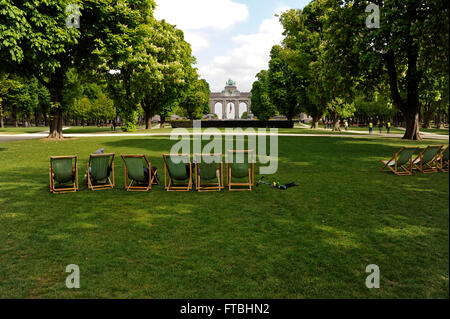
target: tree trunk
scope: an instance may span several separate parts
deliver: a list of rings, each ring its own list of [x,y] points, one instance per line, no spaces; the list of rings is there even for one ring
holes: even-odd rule
[[[53,104],[50,109],[50,113],[49,126],[50,130],[48,138],[53,139],[63,139],[63,113],[61,103],[63,99],[63,88],[65,77],[65,75],[60,68],[50,84],[49,88],[51,100]]]
[[[146,122],[145,121],[146,129],[147,130],[151,130],[152,128],[152,116],[147,112],[145,112]]]
[[[320,116],[318,115],[313,115],[313,117],[311,125],[311,129],[317,129],[319,128],[319,124]]]
[[[422,140],[421,135],[420,137],[419,122],[419,112],[413,110],[411,111],[410,109],[410,111],[404,114],[406,125],[406,131],[403,137],[403,139],[416,140]]]
[[[48,138],[55,139],[61,139],[63,138],[62,129],[63,125],[63,121],[62,110],[58,107],[54,112],[53,117],[50,121],[50,132]]]
[[[160,116],[160,128],[164,128],[165,126],[165,116],[161,115]]]
[[[428,113],[424,113],[423,126],[425,128],[431,128],[431,117]]]
[[[340,129],[340,122],[339,118],[333,121],[333,131],[338,132],[342,131]]]
[[[0,97],[0,128],[4,128],[4,122],[3,113],[2,100]]]
[[[431,128],[431,123],[432,113],[432,106],[431,102],[428,102],[422,107],[423,111],[423,127],[427,128]]]

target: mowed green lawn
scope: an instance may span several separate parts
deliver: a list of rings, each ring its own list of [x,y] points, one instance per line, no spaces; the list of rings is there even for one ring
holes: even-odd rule
[[[124,170],[120,154],[145,153],[163,173],[162,153],[167,153],[175,142],[163,137],[141,138],[126,137],[69,139],[62,141],[35,140],[0,144],[0,298],[328,298],[449,298],[448,270],[449,264],[449,175],[445,173],[401,176],[379,172],[381,159],[388,159],[403,145],[441,144],[443,141],[408,142],[397,139],[360,139],[324,137],[279,137],[279,170],[275,176],[265,176],[268,181],[275,179],[285,183],[296,181],[301,186],[281,192],[263,184],[250,193],[235,192],[207,193],[166,193],[160,185],[148,193],[128,193],[123,190]],[[49,193],[48,168],[50,155],[66,155],[77,154],[80,160],[80,192],[53,196]],[[88,155],[100,147],[116,154],[116,189],[92,192],[82,183]],[[70,263],[80,266],[81,288],[73,290],[65,288],[66,268]],[[379,265],[381,274],[381,289],[367,289],[365,268],[370,264]]]

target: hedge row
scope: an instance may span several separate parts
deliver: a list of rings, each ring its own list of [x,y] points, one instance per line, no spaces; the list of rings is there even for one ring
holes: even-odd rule
[[[246,128],[252,127],[253,128],[294,128],[294,121],[280,120],[263,121],[255,120],[212,120],[210,121],[201,121],[201,126],[204,128],[212,128],[210,127],[219,128],[233,128],[237,127]],[[181,121],[180,120],[176,121],[170,121],[172,128],[193,128],[193,121],[185,120]]]

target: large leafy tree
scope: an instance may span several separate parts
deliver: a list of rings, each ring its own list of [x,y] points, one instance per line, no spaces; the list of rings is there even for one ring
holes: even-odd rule
[[[359,80],[369,85],[373,85],[377,81],[385,81],[389,84],[390,92],[390,97],[393,103],[403,114],[406,124],[404,139],[420,140],[419,119],[421,108],[420,98],[421,92],[420,83],[425,72],[438,64],[440,69],[448,70],[448,57],[449,53],[448,40],[449,16],[447,0],[406,0],[402,1],[392,0],[377,0],[368,1],[344,0],[338,1],[328,0],[327,23],[328,44],[334,49],[335,57],[339,59],[340,64],[354,66],[347,70],[347,75],[359,75]],[[368,28],[366,21],[368,14],[364,12],[371,1],[380,7],[380,21],[379,28]]]
[[[269,96],[273,104],[276,106],[279,113],[285,115],[290,120],[301,112],[301,105],[298,98],[299,90],[302,87],[301,80],[297,75],[294,70],[287,62],[281,46],[276,45],[271,49],[268,75],[268,90]]]
[[[285,38],[283,43],[286,61],[301,80],[302,87],[299,91],[299,102],[301,103],[303,111],[312,117],[312,128],[318,128],[319,121],[326,111],[328,101],[323,86],[323,74],[324,66],[320,61],[323,51],[322,43],[324,36],[323,23],[321,19],[323,8],[316,2],[312,2],[306,6],[303,10],[299,10],[292,9],[285,12],[280,16],[280,21],[283,26]]]
[[[37,113],[40,103],[40,87],[38,82],[34,77],[28,78],[22,77],[16,75],[5,82],[10,83],[8,92],[3,95],[3,109],[8,112],[10,117],[14,120],[16,126],[18,126],[19,119],[22,119],[23,125],[27,126],[31,125],[31,119]]]
[[[126,125],[122,128],[128,131],[136,130],[137,115],[140,107],[140,98],[139,89],[147,83],[136,81],[137,75],[154,69],[155,59],[154,55],[157,49],[153,44],[153,37],[157,36],[155,29],[157,21],[153,17],[153,11],[156,3],[152,0],[136,0],[134,1],[124,1],[121,6],[111,1],[105,8],[107,14],[104,21],[106,31],[97,42],[97,48],[93,51],[101,61],[102,70],[109,80],[109,87],[116,104],[117,109]]]
[[[179,105],[187,116],[190,120],[199,119],[204,115],[209,113],[209,104],[210,90],[209,85],[207,81],[203,79],[198,79],[197,77],[189,82],[189,87],[184,94],[180,101]]]
[[[263,120],[267,120],[276,115],[277,114],[277,110],[275,106],[271,101],[269,96],[268,87],[268,71],[262,69],[256,76],[257,80],[253,84],[251,92],[252,94],[251,98],[252,112],[258,119]]]
[[[35,76],[49,90],[51,102],[50,131],[49,137],[56,138],[62,138],[63,113],[66,107],[63,101],[63,91],[69,69],[76,67],[86,72],[100,68],[104,70],[113,68],[121,71],[126,94],[129,99],[125,99],[131,108],[133,102],[130,87],[131,70],[125,62],[133,52],[133,45],[139,41],[139,27],[148,22],[156,3],[152,0],[115,1],[111,0],[49,0],[45,1],[23,0],[0,1],[0,59],[5,62],[4,66],[15,72],[21,71]],[[81,22],[78,28],[68,27],[65,22],[73,12],[67,11],[68,5],[78,4],[81,12]]]
[[[0,73],[0,128],[4,128],[4,117],[5,111],[4,100],[11,90],[12,91],[19,89],[23,85],[18,80],[13,78],[10,74],[3,73]]]
[[[325,28],[327,21],[327,7],[324,0],[314,0],[302,10],[288,10],[281,15],[280,20],[284,28],[283,52],[286,62],[296,77],[296,89],[298,102],[304,112],[312,116],[313,120],[312,127],[317,129],[320,118],[326,114],[334,120],[334,129],[339,130],[340,119],[353,115],[354,106],[351,101],[354,89],[354,83],[346,70],[352,66],[344,64],[340,61],[336,63],[336,51],[334,47],[329,45],[329,36]]]
[[[423,127],[427,128],[431,127],[431,121],[433,118],[438,118],[443,109],[442,105],[449,107],[448,106],[448,74],[444,74],[439,70],[429,69],[424,72],[419,85],[419,98],[423,123]]]
[[[167,22],[163,20],[161,21],[154,21],[153,26],[148,28],[146,31],[147,36],[139,48],[139,63],[137,71],[133,80],[133,86],[136,92],[136,97],[140,100],[142,108],[145,112],[146,124],[147,129],[151,129],[151,120],[154,115],[160,115],[161,119],[161,124],[163,127],[165,119],[170,113],[175,105],[179,103],[182,98],[184,93],[188,91],[190,84],[195,82],[198,76],[196,71],[192,66],[195,62],[192,53],[190,45],[185,41],[183,32]]]
[[[76,28],[68,28],[65,23],[67,16],[66,9],[69,4],[77,3],[79,1],[65,0],[42,1],[13,0],[0,2],[0,59],[4,62],[3,66],[10,70],[31,74],[35,76],[49,90],[52,103],[52,115],[50,129],[50,137],[60,138],[62,134],[62,93],[66,72],[73,63],[73,51],[77,46],[80,30]]]

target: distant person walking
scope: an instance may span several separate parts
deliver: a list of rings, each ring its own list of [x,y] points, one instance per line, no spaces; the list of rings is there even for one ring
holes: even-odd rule
[[[387,133],[389,134],[390,132],[391,124],[389,120],[386,124]]]
[[[382,134],[383,125],[384,124],[380,121],[378,125],[380,135],[381,134]]]
[[[348,131],[349,125],[347,120],[344,121],[345,131]]]
[[[371,121],[369,124],[369,134],[372,134],[373,132],[373,124]]]

